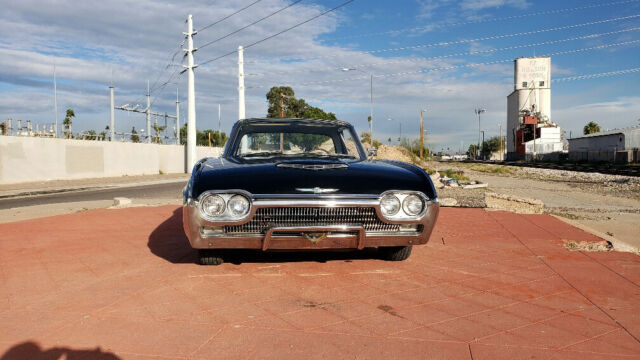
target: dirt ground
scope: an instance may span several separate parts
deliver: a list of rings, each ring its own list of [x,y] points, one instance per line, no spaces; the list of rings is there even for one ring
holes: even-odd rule
[[[519,168],[497,165],[483,165],[479,167],[467,164],[447,162],[430,162],[430,166],[438,170],[451,169],[460,169],[472,180],[488,183],[488,187],[484,189],[443,188],[437,191],[440,198],[455,198],[460,207],[484,207],[484,193],[488,191],[503,194],[541,200],[544,204],[545,213],[556,216],[569,223],[587,230],[607,240],[622,242],[621,246],[628,245],[636,249],[640,249],[640,179],[632,177],[582,173],[555,170]]]

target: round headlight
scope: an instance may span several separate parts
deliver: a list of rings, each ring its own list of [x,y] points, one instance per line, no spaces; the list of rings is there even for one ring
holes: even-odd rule
[[[218,195],[206,195],[201,201],[201,209],[207,216],[214,217],[220,216],[225,210],[225,202],[223,198]]]
[[[398,213],[400,209],[400,200],[396,196],[391,194],[386,194],[388,195],[383,196],[380,202],[381,213],[385,216],[392,216]]]
[[[413,194],[407,196],[403,201],[403,209],[406,214],[410,216],[414,216],[418,215],[423,212],[424,206],[424,201],[418,196]]]
[[[245,215],[249,212],[250,204],[247,198],[243,196],[239,195],[234,195],[228,202],[228,208],[231,214],[235,217],[240,217]]]

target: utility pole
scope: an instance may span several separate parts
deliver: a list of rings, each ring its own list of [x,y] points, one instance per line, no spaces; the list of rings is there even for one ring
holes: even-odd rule
[[[57,101],[57,94],[56,73],[56,68],[54,63],[53,79],[54,83],[54,106],[55,122],[55,126],[54,137],[57,138],[58,136],[58,122]]]
[[[187,130],[187,145],[186,154],[187,162],[186,167],[187,173],[191,173],[196,160],[196,124],[195,101],[195,93],[194,74],[193,69],[198,66],[194,64],[193,52],[197,50],[193,46],[193,36],[198,33],[193,31],[193,24],[192,15],[189,13],[187,22],[188,26],[187,32],[185,34],[187,38],[187,44],[188,48],[185,50],[187,53],[188,65],[185,67],[188,74],[188,89]]]
[[[109,86],[110,94],[110,141],[115,141],[115,114],[114,95],[114,88],[113,86]]]
[[[423,140],[423,132],[424,134],[423,125],[423,114],[424,110],[422,107],[420,110],[420,159],[423,159],[423,147],[424,149]]]
[[[150,102],[150,98],[149,79],[147,82],[147,92],[146,96],[147,102],[147,106],[145,111],[146,115],[147,135],[147,143],[151,143],[151,131],[150,118],[151,112],[150,108],[151,104]]]
[[[370,73],[370,115],[369,128],[370,132],[371,146],[373,147],[374,138],[373,137],[373,86],[373,73]]]
[[[218,131],[220,134],[221,126],[221,104],[219,104],[218,107]]]
[[[180,118],[179,107],[180,101],[179,103],[178,89],[176,89],[176,116],[175,120],[176,120],[175,126],[176,130],[175,131],[176,141],[176,145],[180,145]]]
[[[499,127],[499,141],[500,157],[500,161],[503,161],[504,159],[503,147],[502,134],[502,125],[500,122]]]
[[[284,94],[282,93],[280,93],[280,118],[284,118]],[[283,153],[284,151],[284,146],[283,141],[284,143],[283,133],[280,133],[280,152]]]
[[[239,95],[238,102],[238,114],[239,120],[245,119],[245,95],[244,78],[243,47],[239,45],[238,50],[238,97]]]

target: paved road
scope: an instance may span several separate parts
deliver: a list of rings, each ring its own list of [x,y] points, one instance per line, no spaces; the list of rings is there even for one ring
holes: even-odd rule
[[[18,207],[86,201],[110,200],[116,197],[125,197],[135,199],[156,199],[160,198],[175,199],[180,198],[182,190],[186,183],[186,181],[138,186],[98,189],[74,191],[59,193],[38,195],[16,198],[0,199],[0,210],[10,209]]]

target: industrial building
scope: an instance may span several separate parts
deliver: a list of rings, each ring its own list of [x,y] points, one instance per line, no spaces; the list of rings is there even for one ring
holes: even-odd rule
[[[526,159],[556,159],[564,148],[561,128],[551,121],[551,57],[532,57],[530,58],[519,58],[514,61],[514,90],[507,98],[507,159],[511,160]]]
[[[614,161],[623,163],[636,162],[640,162],[640,126],[627,128],[610,130],[591,134],[580,137],[569,139],[569,159],[573,161],[588,161],[593,162]]]

